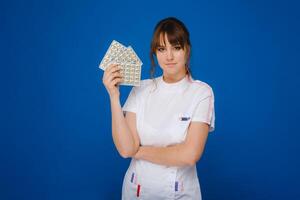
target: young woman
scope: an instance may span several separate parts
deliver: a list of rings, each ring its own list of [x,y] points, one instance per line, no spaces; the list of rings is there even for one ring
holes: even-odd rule
[[[137,199],[156,200],[176,199],[191,200],[201,200],[200,186],[197,174],[196,165],[203,152],[209,131],[213,131],[215,118],[214,111],[214,99],[213,92],[210,86],[203,82],[194,80],[191,76],[189,65],[191,47],[188,30],[182,22],[175,18],[171,17],[162,20],[156,25],[152,40],[150,53],[152,64],[152,79],[142,80],[140,87],[133,87],[125,104],[122,109],[120,104],[118,83],[122,81],[119,65],[111,65],[105,72],[103,76],[103,82],[109,94],[110,98],[112,117],[112,134],[114,143],[121,156],[125,158],[132,158],[130,165],[124,177],[122,192],[122,200],[129,200]],[[162,76],[153,79],[153,73],[155,65],[154,57],[156,57],[159,65],[163,72]]]

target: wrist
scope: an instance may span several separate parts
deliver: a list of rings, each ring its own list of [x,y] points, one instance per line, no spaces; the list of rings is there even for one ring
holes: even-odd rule
[[[121,97],[117,94],[113,94],[115,95],[109,95],[111,103],[112,102],[119,102],[120,98],[118,97]]]
[[[138,150],[134,156],[135,159],[142,159],[143,155],[143,153],[144,147],[140,146]]]

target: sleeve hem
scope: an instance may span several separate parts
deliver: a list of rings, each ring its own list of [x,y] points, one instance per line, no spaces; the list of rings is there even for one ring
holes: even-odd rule
[[[205,123],[209,125],[209,132],[213,132],[215,129],[215,127],[211,125],[211,122],[209,122],[203,119],[199,118],[194,118],[190,121],[193,122],[201,122]]]
[[[136,109],[134,109],[122,108],[122,111],[125,112],[131,112],[136,113]]]

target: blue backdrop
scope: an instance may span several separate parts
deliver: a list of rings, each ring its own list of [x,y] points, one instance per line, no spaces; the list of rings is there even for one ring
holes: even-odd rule
[[[189,1],[108,1],[39,1],[30,0],[26,1],[0,1],[1,89],[0,180],[0,200],[15,199],[46,200],[71,199],[77,200],[120,199],[123,176],[129,164],[129,159],[121,159],[112,143],[109,99],[102,82],[103,71],[98,69],[98,65],[112,40],[116,39],[126,45],[131,45],[143,61],[142,78],[149,78],[149,49],[152,32],[155,25],[160,19],[169,16],[175,16],[182,20],[190,30],[192,46],[192,67],[193,77],[211,85],[215,94],[216,120],[216,131],[209,135],[204,155],[197,165],[204,200],[277,199],[300,199],[299,127],[299,78],[300,54],[299,3],[291,1],[273,1],[269,0],[251,1]],[[123,104],[131,88],[123,85],[121,100]]]

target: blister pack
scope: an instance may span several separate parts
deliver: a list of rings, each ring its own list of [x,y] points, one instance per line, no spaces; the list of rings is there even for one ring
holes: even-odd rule
[[[121,75],[123,75],[124,79],[125,80],[119,84],[121,85],[140,86],[141,74],[141,67],[143,63],[142,62],[135,52],[131,46],[127,47],[120,43],[115,40],[113,40],[103,58],[99,66],[99,68],[100,68],[105,71],[107,67],[111,64],[119,64],[121,68]]]

